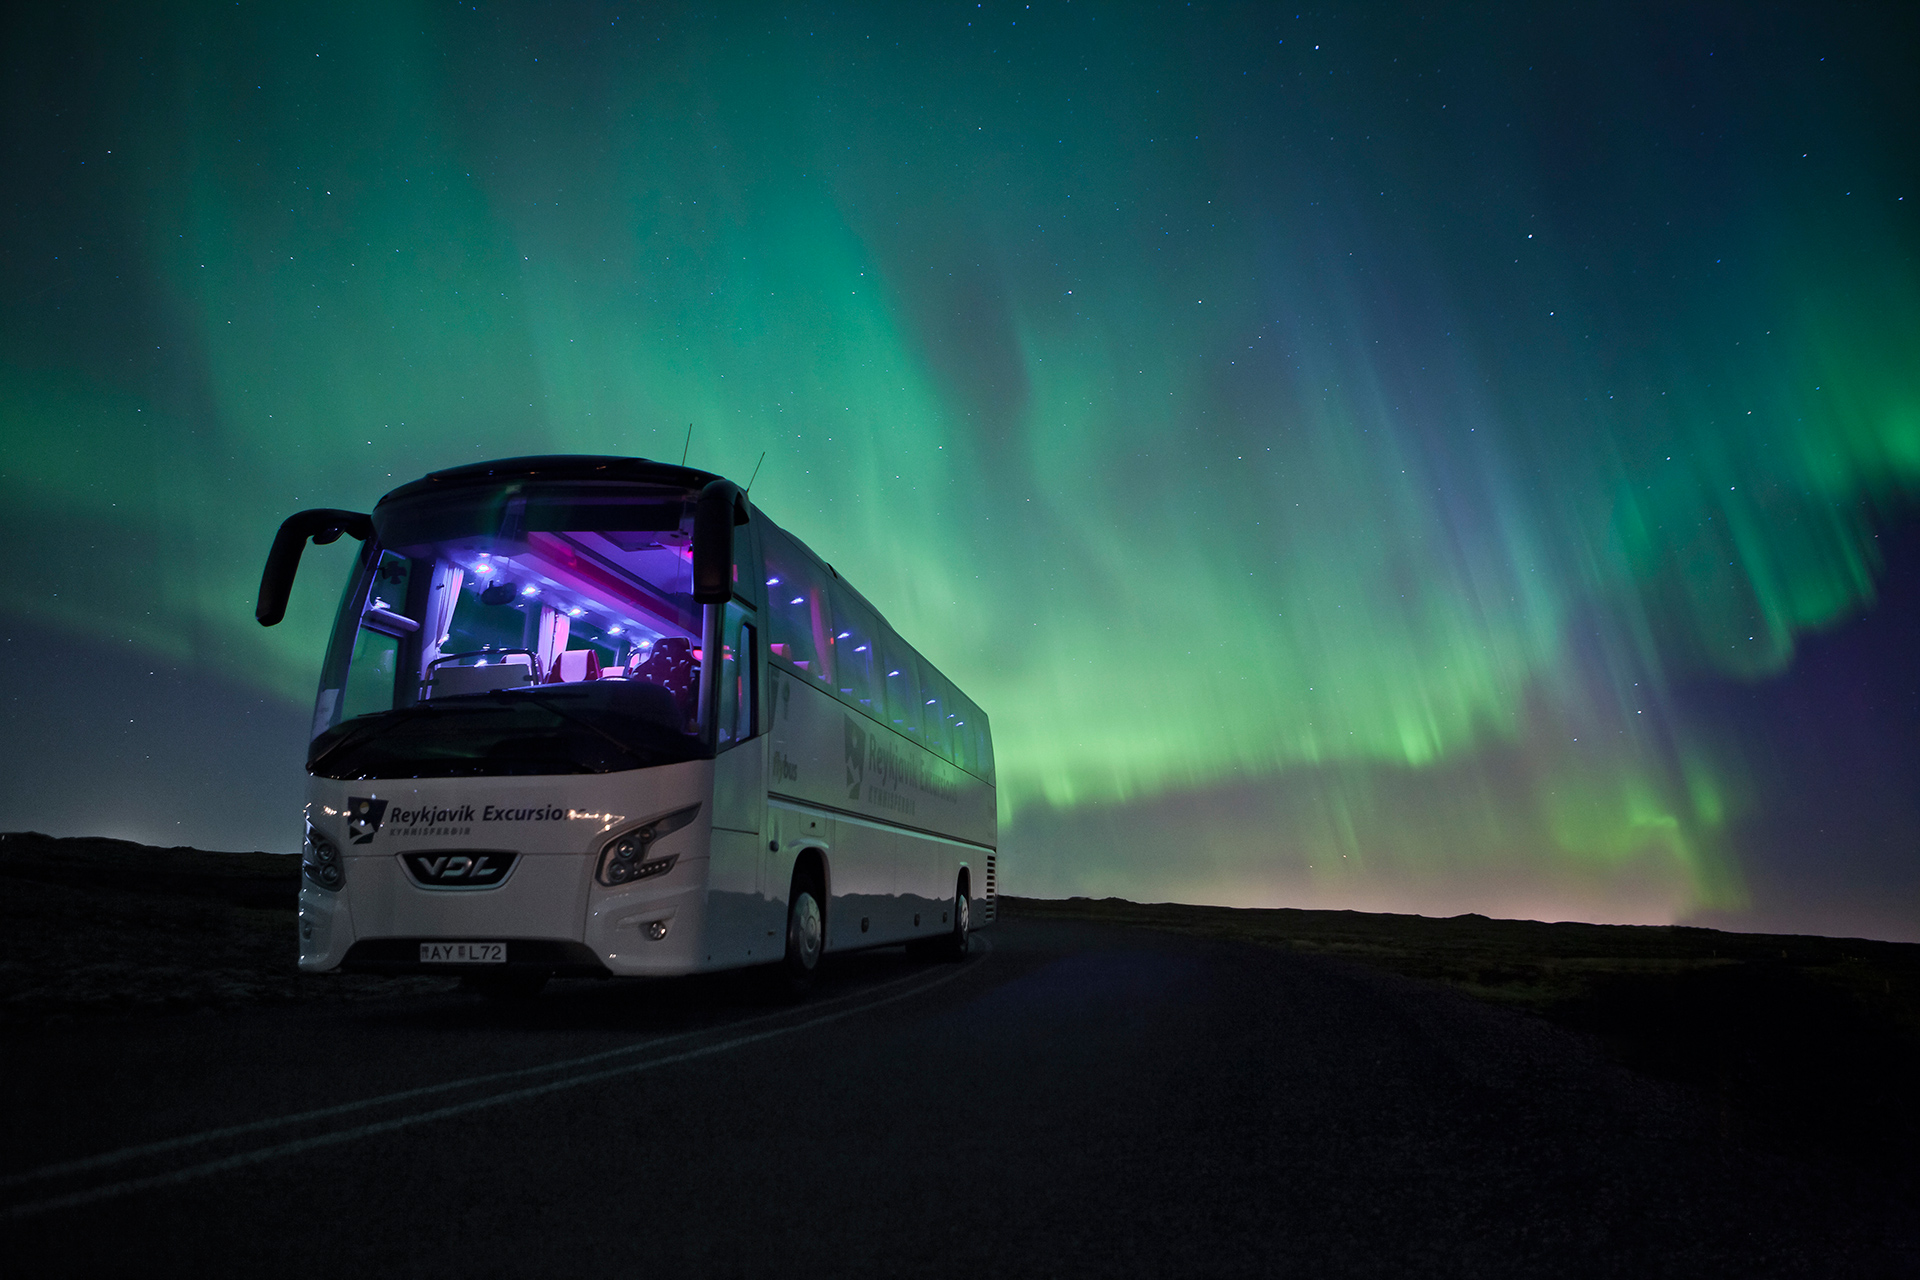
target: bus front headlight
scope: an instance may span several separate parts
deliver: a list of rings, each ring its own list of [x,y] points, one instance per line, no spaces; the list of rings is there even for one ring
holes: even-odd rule
[[[316,884],[329,890],[339,891],[344,882],[344,871],[336,846],[309,824],[307,828],[302,867],[303,873]]]
[[[701,807],[697,804],[659,817],[610,841],[603,849],[600,859],[598,877],[602,884],[614,887],[663,874],[672,868],[678,857],[677,853],[655,857],[650,848],[657,839],[690,823]]]

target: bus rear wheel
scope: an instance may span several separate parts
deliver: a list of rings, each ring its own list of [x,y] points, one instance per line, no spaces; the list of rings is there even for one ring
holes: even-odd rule
[[[918,959],[932,961],[961,961],[968,955],[970,948],[970,899],[964,884],[957,888],[951,915],[954,924],[947,934],[913,940],[907,944],[908,954]]]
[[[965,959],[970,952],[970,896],[964,887],[957,891],[954,909],[954,928],[946,941],[945,954],[947,959],[957,962]]]

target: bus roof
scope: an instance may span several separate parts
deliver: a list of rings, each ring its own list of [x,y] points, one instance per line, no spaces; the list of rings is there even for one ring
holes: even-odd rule
[[[595,455],[535,455],[482,462],[436,471],[387,493],[380,503],[474,485],[519,479],[559,481],[621,481],[678,486],[696,492],[720,476],[703,470],[630,457]]]

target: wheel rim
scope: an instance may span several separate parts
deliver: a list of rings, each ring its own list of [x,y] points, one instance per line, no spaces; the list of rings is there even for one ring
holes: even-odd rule
[[[796,898],[790,911],[788,938],[789,955],[803,971],[811,971],[817,962],[820,952],[822,933],[822,919],[818,903],[810,893],[803,892]]]
[[[965,954],[969,948],[970,928],[970,899],[964,892],[957,896],[956,907],[955,950],[961,954]]]

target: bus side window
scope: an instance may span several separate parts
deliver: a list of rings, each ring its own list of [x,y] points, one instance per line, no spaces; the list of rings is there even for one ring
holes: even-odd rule
[[[996,777],[990,729],[990,724],[983,713],[976,707],[975,714],[979,719],[979,732],[976,740],[978,754],[977,758],[978,774],[991,786],[996,784]]]
[[[836,584],[831,593],[833,617],[837,628],[834,636],[836,681],[834,686],[842,696],[876,717],[880,716],[881,708],[874,682],[876,626],[868,611],[857,603],[854,597]]]
[[[942,676],[929,665],[922,665],[920,695],[922,704],[923,740],[930,749],[944,758],[951,759],[951,721],[948,716],[950,693]]]
[[[769,527],[763,535],[770,619],[770,651],[783,658],[810,677],[832,687],[834,646],[831,605],[824,577],[809,558],[780,532]]]
[[[962,768],[967,768],[971,753],[968,749],[967,736],[968,730],[959,723],[967,718],[964,709],[964,698],[949,682],[943,685],[943,718],[946,726],[948,759]]]
[[[949,715],[952,728],[952,759],[957,766],[971,772],[976,771],[975,731],[973,723],[975,717],[971,701],[963,694],[954,689],[949,707]]]
[[[919,678],[914,653],[890,633],[885,639],[882,653],[884,670],[883,678],[886,720],[893,728],[917,741],[921,739],[922,700],[919,690]]]
[[[968,766],[977,776],[987,777],[990,768],[987,750],[987,732],[985,716],[977,704],[968,699],[965,718],[967,729],[970,755]]]

